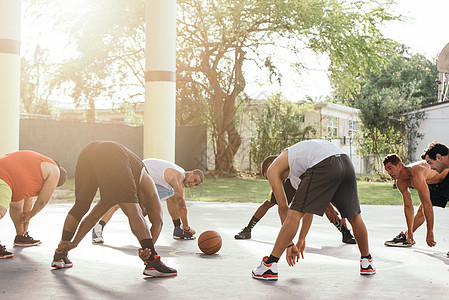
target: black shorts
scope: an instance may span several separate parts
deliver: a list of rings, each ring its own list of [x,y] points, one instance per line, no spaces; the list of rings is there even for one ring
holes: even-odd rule
[[[301,180],[290,208],[305,213],[310,213],[322,216],[330,202],[337,208],[340,213],[342,218],[349,218],[355,216],[361,212],[358,198],[356,178],[353,166],[349,157],[344,154],[339,154],[327,158],[314,166],[306,170],[300,177]]]
[[[290,180],[288,178],[284,183],[283,185],[287,200],[287,203],[290,204],[295,196],[296,190],[291,184]],[[273,204],[277,204],[277,201],[275,196],[273,192],[271,191],[270,190],[269,198],[271,203]]]
[[[124,146],[115,142],[104,141],[100,142],[92,142],[85,147],[80,154],[77,162],[75,174],[75,191],[76,201],[88,202],[92,202],[98,188],[100,189],[100,194],[101,200],[111,204],[126,203],[139,203],[138,190],[141,171],[144,167],[143,163],[137,156]]]
[[[435,206],[445,208],[449,199],[449,176],[446,176],[440,183],[436,184],[430,184],[428,185],[430,193],[430,198],[433,206]]]

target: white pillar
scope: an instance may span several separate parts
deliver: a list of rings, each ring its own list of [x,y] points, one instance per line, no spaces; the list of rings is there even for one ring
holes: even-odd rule
[[[144,133],[144,158],[152,157],[174,162],[175,158],[175,108],[176,86],[176,0],[146,0],[146,43],[145,90]]]
[[[21,0],[0,0],[0,156],[19,150],[19,123],[20,101],[20,36],[21,14]]]

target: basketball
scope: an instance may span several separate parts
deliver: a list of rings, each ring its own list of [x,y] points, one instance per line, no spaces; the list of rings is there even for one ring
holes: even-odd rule
[[[200,250],[204,253],[209,255],[217,253],[220,249],[222,245],[222,239],[219,233],[215,231],[211,230],[207,230],[209,231],[205,231],[199,236],[198,241],[198,245]]]

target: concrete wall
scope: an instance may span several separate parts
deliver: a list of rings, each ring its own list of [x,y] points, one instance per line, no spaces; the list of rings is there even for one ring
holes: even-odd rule
[[[123,144],[140,157],[143,158],[143,127],[134,127],[118,124],[108,124],[90,123],[75,121],[45,120],[39,119],[22,119],[20,122],[20,150],[33,150],[48,156],[60,162],[68,172],[69,176],[73,177],[78,156],[82,149],[90,142],[96,140],[112,140]],[[204,170],[206,169],[206,128],[203,124],[199,126],[176,127],[176,163],[187,170],[198,168]]]

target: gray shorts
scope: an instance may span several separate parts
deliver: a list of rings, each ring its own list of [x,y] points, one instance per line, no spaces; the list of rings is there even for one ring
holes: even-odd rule
[[[174,195],[174,191],[172,188],[171,190],[166,188],[166,187],[161,186],[156,184],[157,192],[160,199],[161,200],[165,200],[173,196]]]
[[[322,216],[330,202],[337,208],[340,213],[342,218],[347,218],[355,216],[361,212],[358,198],[356,178],[353,166],[349,157],[344,154],[339,154],[327,158],[308,170],[300,176],[301,180],[290,208],[304,213],[310,213]]]

